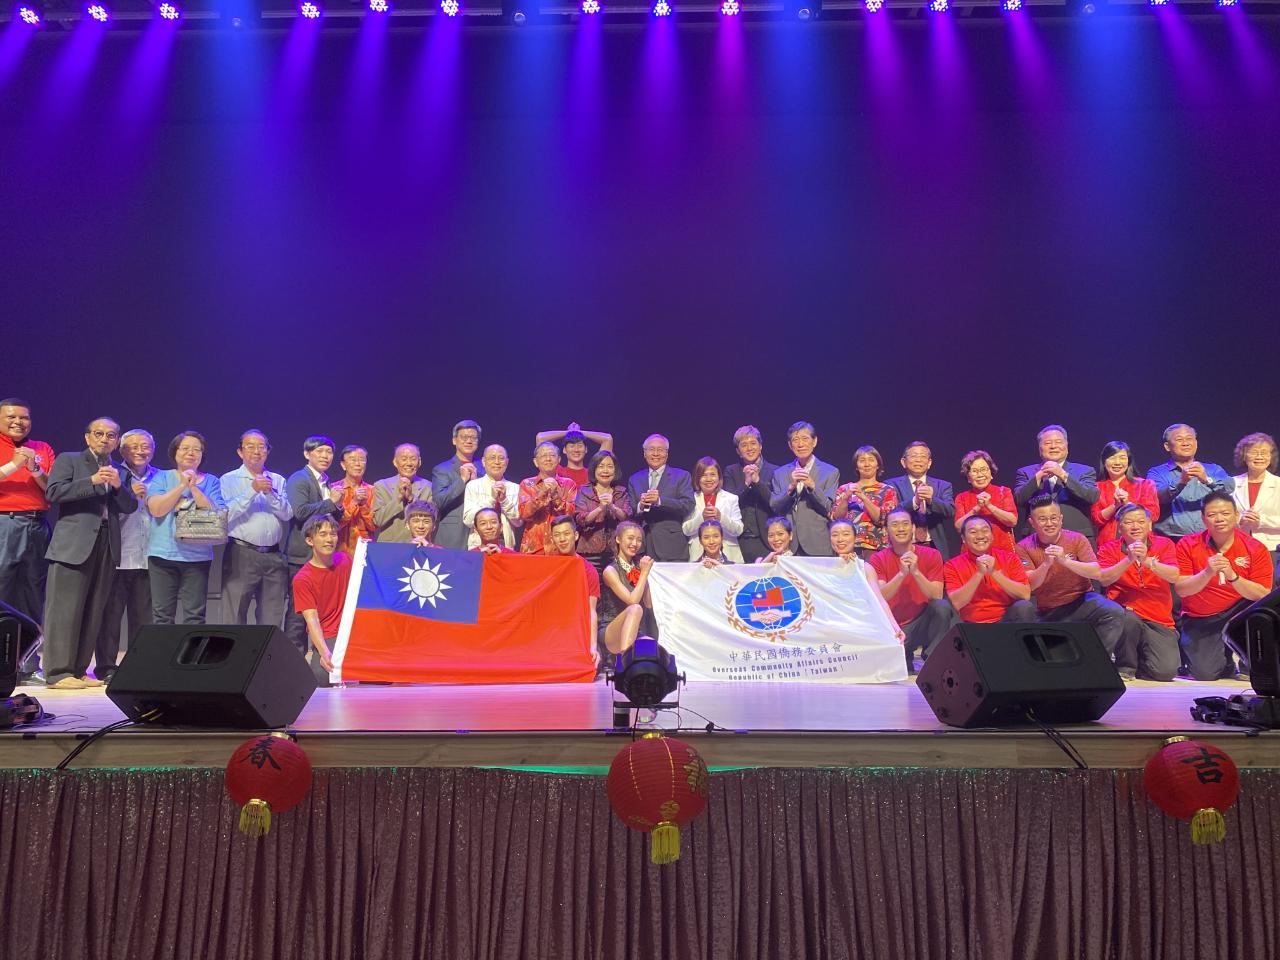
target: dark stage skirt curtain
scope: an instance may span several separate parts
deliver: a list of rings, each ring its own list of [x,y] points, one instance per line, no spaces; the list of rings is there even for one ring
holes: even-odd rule
[[[684,833],[682,858],[670,868],[650,865],[645,838],[613,820],[600,777],[485,769],[317,769],[311,797],[256,842],[236,832],[236,810],[224,796],[221,770],[0,771],[0,949],[7,958],[440,958],[446,960],[505,958],[705,958],[787,960],[794,958],[983,958],[1257,960],[1280,957],[1280,773],[1246,770],[1240,802],[1228,816],[1228,840],[1216,847],[1192,847],[1185,825],[1167,819],[1146,800],[1138,771],[746,770],[714,774],[709,813]]]

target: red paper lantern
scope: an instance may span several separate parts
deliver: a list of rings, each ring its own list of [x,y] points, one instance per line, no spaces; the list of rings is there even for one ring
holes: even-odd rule
[[[296,742],[281,733],[256,737],[242,743],[233,754],[226,767],[225,782],[228,792],[235,803],[241,807],[239,830],[252,837],[260,837],[269,831],[272,813],[284,813],[298,805],[310,788],[312,780],[311,764],[305,752]]]
[[[1225,821],[1222,813],[1236,802],[1239,790],[1239,775],[1236,765],[1224,751],[1209,744],[1185,737],[1175,737],[1167,740],[1160,750],[1150,758],[1145,767],[1144,780],[1148,793],[1159,808],[1169,815],[1190,823],[1192,841],[1197,844],[1218,843],[1225,837]]]
[[[656,865],[674,862],[680,855],[679,827],[691,821],[705,809],[709,792],[709,774],[705,763],[693,748],[678,739],[664,737],[659,733],[648,733],[621,750],[611,765],[607,780],[607,791],[611,807],[619,818],[630,828],[649,833],[651,859]]]

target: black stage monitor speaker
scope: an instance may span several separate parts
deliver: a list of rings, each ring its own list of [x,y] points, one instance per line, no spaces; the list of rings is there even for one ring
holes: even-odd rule
[[[152,625],[140,627],[106,690],[109,697],[130,719],[169,725],[254,729],[283,727],[294,722],[318,685],[309,665],[283,631],[273,626]]]
[[[938,720],[956,727],[987,727],[1029,723],[1026,714],[1030,708],[1038,719],[1050,723],[1076,723],[1098,720],[1124,694],[1124,684],[1091,624],[1070,622],[1053,624],[956,624],[929,655],[917,677],[917,684]]]
[[[7,698],[12,694],[17,684],[17,677],[22,625],[16,617],[8,616],[0,616],[0,698]]]
[[[1256,694],[1263,697],[1280,697],[1280,588],[1248,606],[1229,620],[1224,631],[1224,637],[1230,646],[1248,662],[1251,686]]]

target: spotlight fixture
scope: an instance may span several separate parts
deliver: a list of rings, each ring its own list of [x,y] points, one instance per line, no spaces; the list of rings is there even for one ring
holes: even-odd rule
[[[864,0],[864,8],[867,13],[872,14],[881,12],[883,8],[884,0]]]
[[[741,8],[738,0],[723,0],[719,11],[725,16],[738,16],[741,12]]]
[[[460,11],[460,5],[459,0],[441,0],[440,5],[440,10],[446,15],[450,17],[456,17]]]
[[[808,21],[816,19],[820,16],[822,5],[822,0],[784,0],[784,13],[789,14],[802,21]]]
[[[388,0],[368,0],[368,9],[374,13],[388,13],[390,6]]]
[[[949,0],[929,0],[928,7],[929,11],[933,13],[945,13],[949,11]]]
[[[1240,0],[1215,0],[1217,8],[1227,8],[1234,7],[1239,5]]]
[[[599,0],[582,0],[581,7],[582,13],[592,15],[600,13],[601,7]]]
[[[1148,0],[1149,5],[1153,7],[1160,6],[1164,6],[1169,4],[1171,0]]]
[[[677,673],[675,657],[658,644],[656,639],[646,636],[638,636],[631,648],[615,657],[614,670],[612,682],[616,690],[626,698],[629,706],[642,709],[650,709],[664,705],[665,698],[676,690],[683,677]]]
[[[1002,9],[1006,12],[1019,12],[1023,10],[1023,0],[1002,0]]]
[[[175,21],[179,20],[181,16],[181,12],[179,8],[176,4],[168,2],[162,2],[157,8],[157,12],[162,19],[169,21]]]
[[[320,18],[322,12],[320,7],[315,3],[310,0],[306,0],[299,6],[299,11],[302,17],[312,20]]]
[[[673,13],[673,9],[667,0],[657,0],[652,9],[653,16],[660,17],[668,17]]]
[[[110,18],[109,10],[102,3],[94,3],[86,8],[86,12],[87,16],[100,23],[106,23]]]
[[[44,20],[44,12],[41,4],[33,2],[27,2],[19,5],[16,10],[16,16],[21,22],[33,27],[38,27],[42,25]]]

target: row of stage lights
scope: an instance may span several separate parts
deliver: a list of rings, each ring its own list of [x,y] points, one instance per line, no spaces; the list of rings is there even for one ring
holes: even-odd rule
[[[46,21],[42,5],[34,0],[27,0],[16,7],[17,19],[32,27],[39,27]],[[100,0],[86,5],[83,10],[84,17],[101,23],[111,21],[110,7]],[[161,19],[172,22],[182,19],[182,9],[177,3],[166,0],[155,5],[155,15]],[[323,16],[323,8],[318,0],[303,0],[298,6],[298,14],[305,19],[318,20]],[[676,12],[672,0],[655,0],[649,10],[654,17],[670,17]],[[461,0],[439,0],[440,12],[447,16],[456,18],[462,11]],[[738,16],[742,11],[741,0],[722,0],[719,13],[727,17]],[[391,0],[366,0],[369,13],[385,15],[391,12]],[[600,0],[580,0],[582,14],[593,16],[605,12]],[[948,13],[952,0],[925,0],[925,8],[932,13]],[[880,13],[886,7],[886,0],[861,0],[865,11],[870,14]],[[1008,13],[1022,12],[1025,0],[1001,0],[1000,8]],[[796,10],[799,19],[808,20],[814,16],[816,10],[801,3]],[[1094,13],[1097,8],[1096,0],[1083,0],[1079,10],[1086,15]],[[1229,8],[1239,5],[1242,0],[1214,0],[1218,8]],[[1174,0],[1147,0],[1150,7],[1172,6]],[[512,18],[515,24],[524,24],[528,17],[517,8]]]

